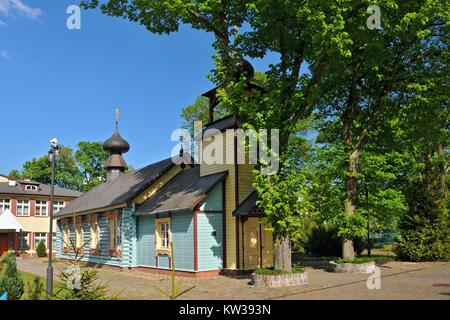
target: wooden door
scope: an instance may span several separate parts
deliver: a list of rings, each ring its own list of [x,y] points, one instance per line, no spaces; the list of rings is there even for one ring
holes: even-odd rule
[[[266,268],[273,267],[273,233],[270,231],[266,230],[266,228],[263,223],[262,225],[261,223],[262,245],[262,264],[263,268]]]
[[[259,268],[260,264],[260,243],[259,224],[257,219],[251,218],[245,222],[245,231],[244,235],[245,239],[244,238],[245,244],[245,269],[250,270]]]
[[[6,234],[0,234],[0,256],[3,256],[7,254],[8,250],[8,234],[4,233]]]

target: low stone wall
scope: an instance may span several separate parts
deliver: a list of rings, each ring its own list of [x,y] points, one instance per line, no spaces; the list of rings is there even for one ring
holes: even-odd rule
[[[361,263],[360,264],[354,263],[337,263],[333,261],[329,261],[329,271],[333,272],[342,273],[373,273],[375,270],[375,262]]]
[[[251,276],[252,280],[252,284],[257,287],[266,287],[273,288],[291,286],[308,285],[308,275],[307,271],[302,273],[285,274],[277,275],[258,275],[254,273]]]

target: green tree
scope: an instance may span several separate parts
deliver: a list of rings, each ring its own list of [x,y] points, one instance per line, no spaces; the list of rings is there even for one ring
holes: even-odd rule
[[[82,184],[82,179],[76,163],[72,149],[67,147],[61,146],[56,163],[55,183],[61,187],[70,189],[79,190]],[[31,160],[25,162],[20,173],[21,178],[27,178],[46,184],[51,184],[51,163],[49,160],[47,154],[38,158],[34,158]]]
[[[0,276],[0,295],[2,295],[6,292],[8,295],[8,299],[13,300],[19,300],[24,292],[24,283],[21,276],[18,271],[16,264],[16,260],[12,252],[8,252],[8,253],[3,262],[2,272]]]
[[[61,187],[86,192],[99,184],[106,179],[106,173],[103,167],[103,163],[109,155],[103,150],[101,142],[89,142],[83,141],[78,143],[75,154],[71,148],[61,146],[59,154],[56,160],[55,184]],[[51,164],[47,155],[24,162],[22,170],[12,170],[8,176],[18,179],[23,179],[27,178],[42,183],[47,184],[51,184]]]
[[[263,0],[245,1],[208,1],[182,0],[169,2],[153,1],[109,0],[100,5],[102,12],[108,15],[122,17],[141,24],[151,32],[161,34],[176,32],[181,23],[214,34],[216,67],[210,78],[219,86],[218,93],[223,107],[249,125],[258,128],[280,128],[280,141],[282,160],[289,147],[289,140],[297,134],[298,121],[307,117],[314,111],[318,112],[328,124],[324,129],[334,133],[329,138],[340,150],[344,156],[339,170],[344,169],[344,202],[343,209],[345,220],[340,232],[345,234],[343,245],[343,258],[354,258],[352,238],[363,220],[357,213],[358,186],[361,156],[371,134],[379,129],[380,119],[387,118],[399,110],[392,108],[392,100],[401,94],[422,61],[419,56],[430,41],[442,42],[445,34],[439,30],[448,26],[449,4],[444,1],[403,1],[389,0],[382,3],[382,29],[369,31],[366,27],[367,8],[373,1],[342,0],[331,4],[326,1],[307,0],[283,1]],[[246,84],[245,76],[236,80],[233,55],[237,53],[255,58],[262,58],[269,52],[274,53],[279,59],[266,73],[265,92],[254,90],[249,94],[242,94]],[[86,8],[99,7],[99,0],[82,1]],[[236,30],[246,23],[250,26],[243,33]]]
[[[367,18],[367,14],[361,11],[345,21],[344,28],[348,41],[343,44],[343,53],[335,57],[333,64],[328,70],[328,76],[320,85],[323,90],[319,108],[325,119],[330,119],[327,129],[333,133],[332,141],[338,141],[345,154],[343,165],[345,169],[345,185],[344,218],[347,226],[340,231],[346,235],[343,245],[343,257],[349,259],[354,257],[352,238],[363,220],[357,215],[358,201],[358,185],[360,177],[361,157],[374,132],[380,129],[383,123],[396,117],[401,108],[396,107],[396,98],[402,95],[413,77],[420,68],[424,68],[427,62],[422,59],[423,50],[434,40],[442,45],[445,38],[438,29],[448,24],[448,3],[441,1],[410,1],[406,2],[388,1],[383,3],[383,29],[373,32],[368,30],[364,31],[361,22]]]
[[[109,154],[103,150],[103,145],[99,142],[90,142],[82,141],[77,144],[77,150],[75,153],[75,159],[80,172],[83,177],[84,181],[82,188],[84,192],[88,191],[99,184],[106,179],[106,172],[103,166],[104,162],[108,159]]]

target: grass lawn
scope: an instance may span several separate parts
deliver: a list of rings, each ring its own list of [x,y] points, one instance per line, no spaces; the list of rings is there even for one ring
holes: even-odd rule
[[[21,299],[21,300],[25,300],[29,299],[27,294],[30,284],[32,284],[36,275],[34,274],[22,271],[18,271],[21,275],[25,285],[25,291]],[[46,299],[46,295],[45,291],[46,285],[46,279],[42,277],[39,276],[40,280],[43,285],[43,291],[41,295],[41,299],[44,300]],[[55,293],[59,291],[63,284],[57,281],[54,281],[53,288],[53,292]]]

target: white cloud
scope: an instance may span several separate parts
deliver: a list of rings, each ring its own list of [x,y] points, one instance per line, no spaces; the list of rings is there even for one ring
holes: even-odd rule
[[[6,50],[0,49],[0,58],[7,59],[11,58],[10,57],[10,55]]]
[[[21,15],[26,17],[32,20],[38,20],[42,13],[41,9],[32,7],[27,5],[21,0],[0,0],[0,14],[8,16],[17,15]]]

